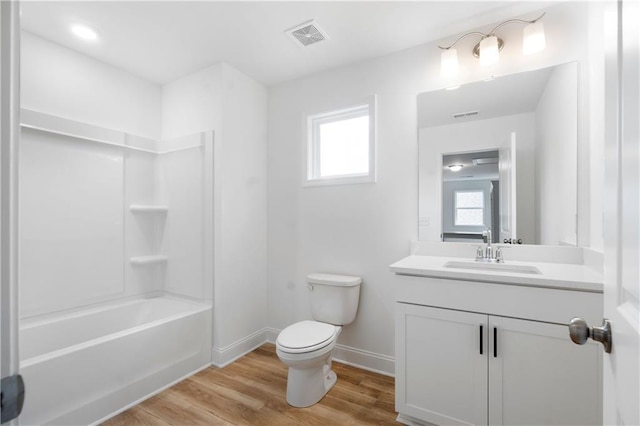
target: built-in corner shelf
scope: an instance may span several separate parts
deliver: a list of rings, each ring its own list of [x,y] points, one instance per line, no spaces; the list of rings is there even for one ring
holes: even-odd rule
[[[164,205],[145,205],[133,204],[129,206],[132,213],[168,213],[168,206]]]
[[[150,255],[148,256],[139,256],[130,258],[130,263],[133,265],[141,265],[162,264],[168,262],[168,257],[163,255]]]

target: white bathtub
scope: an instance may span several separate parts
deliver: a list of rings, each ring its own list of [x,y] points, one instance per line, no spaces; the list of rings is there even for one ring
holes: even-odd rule
[[[99,422],[180,379],[211,364],[211,305],[166,296],[155,298],[130,301],[54,316],[24,320],[20,327],[20,345],[21,373],[25,381],[26,393],[24,410],[20,418],[20,425],[57,424],[61,425],[88,424]]]

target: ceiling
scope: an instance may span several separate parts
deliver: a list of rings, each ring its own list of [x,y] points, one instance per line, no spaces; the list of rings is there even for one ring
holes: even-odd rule
[[[388,54],[546,7],[551,2],[463,1],[376,1],[334,2],[204,1],[113,1],[107,2],[23,1],[21,5],[23,29],[159,84],[164,84],[218,62],[226,62],[258,81],[269,86],[313,73]],[[329,35],[329,40],[303,48],[297,47],[283,31],[312,19]],[[96,29],[100,36],[97,42],[84,42],[74,37],[69,30],[71,23],[83,23]]]
[[[485,119],[535,111],[541,95],[544,91],[550,76],[554,68],[550,67],[527,72],[518,73],[489,80],[464,85],[454,90],[439,90],[419,94],[417,99],[418,109],[418,128],[456,124],[469,121]]]
[[[444,182],[451,181],[483,180],[499,180],[499,168],[498,164],[499,156],[499,151],[493,150],[491,151],[482,151],[476,152],[451,154],[443,156],[443,166],[442,179]],[[474,165],[473,159],[482,159],[489,160],[490,164],[482,164]],[[450,170],[449,165],[463,165],[463,168],[457,172]]]

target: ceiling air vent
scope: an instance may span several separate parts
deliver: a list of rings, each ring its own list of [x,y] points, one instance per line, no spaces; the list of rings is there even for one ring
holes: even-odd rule
[[[299,25],[285,31],[288,36],[300,47],[305,47],[319,42],[328,39],[328,37],[325,32],[321,29],[315,21],[311,20]]]
[[[460,118],[472,116],[480,114],[478,113],[480,112],[476,110],[476,111],[463,112],[454,114],[451,116],[454,118]]]
[[[472,162],[474,166],[481,165],[494,164],[498,164],[500,158],[496,157],[487,157],[485,158],[474,158],[473,157]]]

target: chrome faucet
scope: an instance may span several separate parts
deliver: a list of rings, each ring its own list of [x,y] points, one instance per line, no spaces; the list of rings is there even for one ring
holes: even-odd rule
[[[486,244],[485,247],[479,246],[476,253],[476,261],[481,262],[503,262],[502,250],[499,247],[494,250],[494,248],[492,245],[492,236],[491,229],[489,228],[483,232],[483,236],[486,240]]]
[[[485,258],[488,259],[492,259],[493,257],[493,248],[491,244],[492,242],[492,233],[490,228],[489,228],[483,233],[483,237],[484,235],[486,239],[485,254]]]

